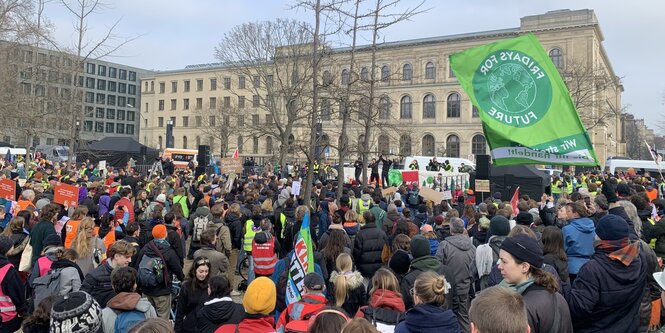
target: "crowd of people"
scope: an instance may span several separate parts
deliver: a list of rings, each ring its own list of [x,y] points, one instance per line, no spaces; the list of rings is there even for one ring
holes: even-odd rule
[[[17,184],[16,201],[0,198],[0,332],[259,332],[483,332],[647,332],[661,327],[661,293],[665,284],[660,261],[665,252],[665,200],[657,193],[658,179],[642,175],[582,174],[569,192],[557,182],[538,199],[522,195],[517,203],[508,202],[499,192],[479,204],[469,200],[431,202],[418,196],[418,184],[402,184],[395,193],[384,197],[377,180],[371,185],[343,184],[343,196],[336,198],[336,181],[317,181],[310,194],[292,195],[293,178],[277,176],[268,168],[261,174],[228,179],[223,175],[195,175],[191,169],[165,168],[170,174],[142,175],[128,167],[100,169],[90,162],[75,168],[43,160],[21,165],[0,160],[0,177],[15,180],[21,168],[26,181]],[[289,303],[286,293],[292,280],[295,245],[306,221],[313,244],[313,271],[303,276],[300,300]],[[59,182],[79,187],[78,201],[57,204],[53,192]]]

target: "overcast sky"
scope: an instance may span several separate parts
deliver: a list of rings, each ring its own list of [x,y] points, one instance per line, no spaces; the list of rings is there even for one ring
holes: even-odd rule
[[[663,99],[665,88],[663,57],[665,46],[662,35],[665,30],[665,1],[659,0],[622,1],[616,0],[448,0],[427,0],[425,6],[429,11],[386,31],[384,40],[391,41],[519,27],[519,19],[524,16],[539,14],[558,9],[594,9],[605,38],[604,45],[616,74],[623,78],[624,86],[623,102],[629,111],[656,129],[655,122],[665,121]],[[119,35],[139,38],[119,50],[114,57],[104,59],[141,68],[158,70],[181,69],[187,65],[216,62],[213,53],[223,34],[236,25],[252,21],[269,20],[281,17],[312,21],[303,11],[289,9],[295,1],[260,0],[108,0],[108,8],[95,15],[89,24],[90,39],[94,40],[116,20],[121,19],[117,30]],[[73,18],[53,2],[48,5],[47,13],[55,28],[54,35],[59,42],[72,44]],[[403,8],[412,6],[420,1],[404,0]]]

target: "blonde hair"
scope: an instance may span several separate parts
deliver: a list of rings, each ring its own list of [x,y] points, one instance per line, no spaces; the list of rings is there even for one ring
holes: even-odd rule
[[[371,280],[371,284],[370,295],[372,295],[375,291],[380,289],[392,291],[401,297],[400,287],[399,283],[397,279],[393,273],[388,269],[384,268],[380,268],[374,275]]]
[[[4,230],[1,235],[8,237],[9,237],[15,232],[20,232],[24,229],[25,223],[25,219],[20,216],[16,216],[11,219],[9,223]]]
[[[347,276],[345,273],[352,272],[353,266],[353,262],[350,255],[346,253],[340,253],[336,259],[336,269],[338,274],[334,282],[335,288],[335,300],[336,306],[340,307],[346,301],[347,293],[347,284],[346,280]]]
[[[74,211],[71,217],[72,221],[73,219],[74,221],[83,219],[88,213],[88,209],[87,206],[81,205],[82,206],[78,206]]]
[[[359,217],[358,213],[353,210],[349,210],[345,213],[345,217],[344,215],[346,221],[351,221],[358,222]]]
[[[273,210],[272,205],[273,207],[273,204],[272,199],[268,198],[266,198],[263,203],[262,202],[261,208],[263,212],[272,212]]]
[[[90,237],[86,231],[88,229],[94,229],[94,220],[90,217],[84,217],[81,221],[78,227],[76,235],[72,243],[72,248],[75,249],[81,258],[91,255],[92,251],[92,247],[91,240],[94,237]]]
[[[296,220],[299,221],[303,221],[305,215],[310,213],[309,209],[310,208],[304,205],[301,205],[296,208],[295,211]]]
[[[414,284],[414,295],[418,297],[424,304],[431,304],[439,306],[443,305],[445,302],[445,295],[447,291],[447,283],[444,276],[428,271],[429,272],[424,272],[419,275]]]

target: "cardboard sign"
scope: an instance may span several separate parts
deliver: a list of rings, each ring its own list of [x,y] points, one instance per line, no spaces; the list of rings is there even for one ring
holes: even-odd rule
[[[443,200],[452,200],[452,192],[449,190],[441,192],[443,197]]]
[[[402,171],[402,180],[405,182],[419,182],[419,171],[417,170],[404,170],[406,171]]]
[[[296,181],[292,182],[292,195],[296,196],[300,195],[301,186],[301,182],[299,181]]]
[[[476,179],[475,182],[475,192],[483,192],[487,193],[490,192],[490,181],[488,180],[484,180]]]
[[[385,197],[390,196],[396,193],[397,192],[397,188],[393,186],[381,190],[382,192],[382,196]]]
[[[0,198],[2,198],[7,200],[14,201],[16,200],[15,196],[16,190],[16,182],[10,179],[0,179]]]
[[[431,201],[436,204],[439,204],[443,199],[442,192],[440,192],[433,190],[434,189],[423,187],[425,188],[421,188],[418,194],[425,200],[427,201]]]
[[[62,183],[56,183],[54,191],[54,202],[57,203],[62,204],[69,207],[77,207],[78,205],[79,188],[75,186]]]
[[[242,163],[241,159],[237,158],[222,158],[220,162],[220,167],[221,173],[225,174],[238,173],[238,174],[242,173],[243,169]]]

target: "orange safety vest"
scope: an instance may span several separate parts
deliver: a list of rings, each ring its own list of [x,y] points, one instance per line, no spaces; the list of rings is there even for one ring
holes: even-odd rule
[[[113,229],[109,231],[103,239],[103,242],[107,250],[109,249],[112,244],[116,242],[115,233],[115,228],[113,228]],[[95,227],[94,230],[95,235],[99,235],[99,227]]]
[[[650,201],[656,200],[658,197],[658,191],[657,189],[653,189],[650,191],[647,190],[646,193]]]
[[[255,240],[252,241],[252,255],[254,262],[254,269],[255,273],[264,276],[271,275],[274,271],[275,266],[278,260],[277,256],[274,250],[274,238],[270,237],[266,243],[261,244],[257,244]]]
[[[2,288],[0,288],[0,317],[2,322],[7,322],[15,318],[17,315],[16,307],[11,298],[2,291]],[[8,263],[0,269],[0,283],[3,281],[9,270],[13,265]]]
[[[19,200],[17,203],[17,209],[18,211],[25,210],[29,207],[36,209],[36,207],[31,201],[25,200]]]
[[[65,232],[66,234],[65,238],[64,247],[67,249],[71,248],[73,241],[75,238],[81,221],[79,220],[68,220],[67,223]]]

